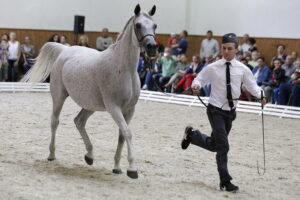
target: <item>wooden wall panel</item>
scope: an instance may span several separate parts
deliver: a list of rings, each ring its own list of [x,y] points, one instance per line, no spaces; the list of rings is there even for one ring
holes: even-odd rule
[[[18,40],[23,43],[23,38],[27,35],[31,37],[32,43],[37,47],[35,48],[40,49],[43,44],[48,41],[49,38],[55,33],[62,35],[62,34],[66,35],[70,44],[73,45],[75,44],[75,36],[72,31],[41,30],[21,29],[8,29],[0,28],[0,34],[7,33],[11,31],[16,32]],[[256,38],[258,48],[262,55],[266,58],[267,64],[269,63],[272,58],[276,53],[276,48],[277,44],[284,44],[286,47],[286,53],[289,54],[293,51],[295,51],[300,55],[300,39],[295,39],[273,38]],[[197,54],[198,56],[201,42],[205,37],[200,35],[191,35],[188,37],[189,45],[187,54],[190,59],[193,55]],[[98,32],[85,32],[89,39],[89,43],[92,48],[95,48],[96,38],[102,33]],[[169,36],[168,34],[158,34],[157,37],[163,44],[166,44]],[[110,36],[115,40],[117,36],[117,33],[110,33]],[[219,36],[214,37],[220,42],[222,38]]]

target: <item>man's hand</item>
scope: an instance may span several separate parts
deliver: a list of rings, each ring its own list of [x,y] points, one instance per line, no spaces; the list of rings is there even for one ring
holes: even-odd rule
[[[267,104],[267,100],[264,96],[263,99],[260,101],[262,105],[263,105]]]
[[[200,88],[201,88],[199,84],[196,84],[192,85],[192,87],[193,95],[198,96],[200,92],[199,93]]]

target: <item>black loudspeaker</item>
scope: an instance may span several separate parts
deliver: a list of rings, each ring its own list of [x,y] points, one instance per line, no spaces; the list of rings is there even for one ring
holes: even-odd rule
[[[85,16],[83,16],[75,15],[74,20],[74,33],[77,34],[83,34],[84,32],[84,26],[85,20]]]

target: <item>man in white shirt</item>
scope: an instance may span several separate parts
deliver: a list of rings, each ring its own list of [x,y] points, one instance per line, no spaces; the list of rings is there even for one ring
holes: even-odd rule
[[[220,189],[232,192],[236,192],[239,188],[230,182],[232,178],[228,172],[227,163],[227,155],[229,150],[228,135],[231,129],[232,123],[236,116],[235,108],[241,92],[241,83],[245,86],[251,94],[261,100],[262,92],[261,87],[258,87],[252,73],[247,66],[236,60],[235,56],[238,51],[238,41],[236,35],[232,33],[230,33],[223,36],[222,41],[222,54],[223,58],[209,65],[200,72],[193,82],[192,87],[194,93],[198,95],[199,89],[210,83],[211,85],[211,94],[209,100],[209,104],[207,107],[207,114],[212,128],[212,132],[210,137],[191,127],[190,126],[186,127],[184,137],[181,144],[182,149],[187,149],[190,143],[196,145],[212,152],[216,152],[216,157],[220,181]],[[262,103],[265,104],[265,100],[263,99]]]
[[[219,46],[218,41],[213,38],[213,34],[211,30],[209,30],[208,32],[207,30],[207,35],[206,39],[203,40],[201,44],[200,51],[200,57],[202,60],[207,56],[212,55],[213,57],[214,58],[219,55]]]
[[[98,37],[97,36],[96,43],[96,49],[99,51],[103,51],[109,47],[113,42],[113,39],[109,36],[109,32],[107,28],[103,28],[102,32],[102,36]]]

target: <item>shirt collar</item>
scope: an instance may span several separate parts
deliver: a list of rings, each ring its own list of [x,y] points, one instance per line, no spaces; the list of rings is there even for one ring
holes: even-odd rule
[[[231,61],[227,61],[224,57],[221,59],[221,64],[224,65],[225,65],[226,62],[230,62],[232,66],[236,61],[236,60],[234,57]]]

